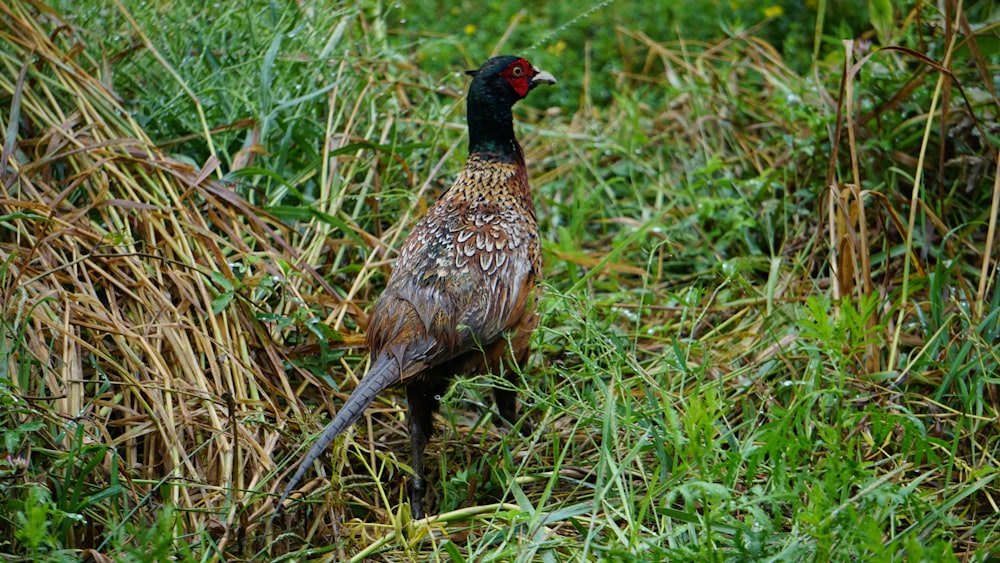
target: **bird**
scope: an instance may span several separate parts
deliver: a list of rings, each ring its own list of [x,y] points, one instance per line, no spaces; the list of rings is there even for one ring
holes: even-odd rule
[[[386,287],[374,304],[365,337],[371,365],[353,392],[306,453],[277,503],[276,516],[313,462],[322,455],[336,437],[359,420],[378,394],[392,386],[405,386],[413,474],[410,486],[410,510],[416,520],[424,517],[425,484],[423,454],[433,429],[433,415],[455,376],[489,373],[503,376],[511,386],[493,389],[493,398],[500,416],[513,426],[517,421],[517,401],[512,367],[527,360],[529,337],[538,325],[537,302],[540,297],[542,265],[538,224],[523,151],[514,134],[512,106],[540,84],[557,84],[553,75],[536,67],[520,56],[492,56],[476,70],[466,71],[472,78],[467,95],[468,157],[456,179],[412,229],[402,245]],[[521,433],[531,434],[529,421],[522,422]]]

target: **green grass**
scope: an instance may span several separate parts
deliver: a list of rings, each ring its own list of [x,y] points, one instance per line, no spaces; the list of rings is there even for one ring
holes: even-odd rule
[[[72,127],[79,152],[49,144],[60,104],[64,115],[101,96],[68,85],[45,47],[31,66],[7,11],[0,30],[0,114],[20,179],[0,192],[0,418],[6,452],[0,460],[0,551],[6,559],[78,560],[91,550],[117,560],[327,560],[590,561],[989,561],[1000,549],[998,498],[1000,293],[996,260],[996,127],[997,11],[990,1],[962,5],[972,35],[945,23],[933,3],[904,3],[885,22],[878,2],[697,2],[656,9],[642,2],[550,3],[538,12],[501,2],[479,14],[469,5],[365,3],[343,7],[250,1],[201,7],[193,3],[55,3],[72,28],[64,31],[16,1],[60,47],[82,46],[70,59],[121,97],[86,106],[126,138],[147,136],[172,161],[135,172],[121,154],[81,168],[74,159],[100,127]],[[264,526],[301,446],[338,407],[366,366],[359,336],[403,236],[460,167],[465,153],[462,73],[497,49],[526,55],[561,81],[516,106],[517,130],[527,153],[543,236],[546,288],[531,362],[519,368],[524,409],[537,431],[523,438],[495,419],[488,396],[498,376],[467,376],[448,393],[427,456],[438,522],[411,523],[404,503],[408,456],[402,394],[386,394],[358,427],[334,445],[286,519]],[[139,268],[149,276],[118,293],[101,284],[105,252],[136,258],[170,254]],[[159,439],[156,404],[139,389],[174,390],[177,445]],[[883,40],[910,49],[877,51],[845,78],[843,39]],[[188,187],[201,168],[246,200],[246,212],[206,191]],[[156,361],[166,340],[190,362],[182,377]],[[121,205],[146,189],[156,197],[153,212]],[[62,247],[69,226],[102,234]],[[119,312],[113,330],[100,324],[102,307]],[[163,300],[130,297],[162,284]],[[921,54],[947,66],[952,85]],[[827,9],[817,33],[817,7]]]

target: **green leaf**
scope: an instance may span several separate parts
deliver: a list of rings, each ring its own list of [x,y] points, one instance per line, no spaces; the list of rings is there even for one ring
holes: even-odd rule
[[[235,294],[231,292],[226,292],[221,294],[213,300],[211,305],[213,314],[218,314],[228,306],[233,299]]]
[[[891,42],[891,37],[894,21],[893,7],[891,0],[869,0],[868,4],[870,21],[878,36],[881,46],[888,46]]]
[[[210,274],[211,279],[214,283],[222,288],[227,292],[232,292],[234,289],[234,285],[230,279],[223,274],[217,271],[212,271]]]

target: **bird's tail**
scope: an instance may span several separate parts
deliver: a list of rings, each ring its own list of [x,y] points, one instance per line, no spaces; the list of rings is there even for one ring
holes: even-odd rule
[[[301,461],[297,470],[291,479],[277,504],[276,514],[282,512],[284,502],[316,459],[326,450],[336,437],[360,419],[367,408],[379,393],[400,380],[400,371],[399,360],[388,354],[382,354],[374,360],[371,368],[334,418],[324,429]]]

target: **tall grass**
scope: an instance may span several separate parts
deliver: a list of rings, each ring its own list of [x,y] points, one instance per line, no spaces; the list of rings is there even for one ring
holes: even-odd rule
[[[996,26],[990,3],[913,3],[874,13],[862,41],[839,42],[847,18],[794,19],[791,8],[758,26],[722,25],[724,38],[669,36],[630,2],[585,8],[557,2],[541,15],[501,11],[456,31],[414,8],[401,20],[394,7],[368,4],[338,8],[251,2],[216,6],[77,3],[54,11],[34,2],[17,0],[0,6],[0,90],[4,138],[0,172],[0,398],[5,454],[0,462],[5,557],[39,560],[366,559],[714,561],[811,560],[985,560],[998,550],[997,478],[1000,293],[997,289]],[[275,526],[265,525],[295,459],[364,373],[366,312],[385,280],[400,240],[461,165],[464,150],[461,69],[496,49],[520,49],[559,78],[561,91],[519,104],[517,127],[526,150],[544,236],[546,290],[533,358],[522,370],[521,397],[538,431],[524,439],[495,424],[486,397],[497,376],[466,377],[444,397],[442,430],[429,447],[436,518],[412,522],[405,504],[408,454],[400,395],[388,393],[335,445]],[[775,45],[775,29],[818,29]],[[815,46],[821,58],[804,65],[794,45]],[[588,43],[572,33],[614,20]]]

